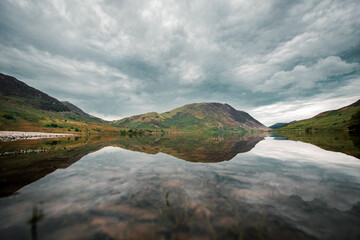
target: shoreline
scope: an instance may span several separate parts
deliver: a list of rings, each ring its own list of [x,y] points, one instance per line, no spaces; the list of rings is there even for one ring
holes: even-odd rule
[[[54,133],[36,132],[32,132],[14,131],[0,131],[0,142],[14,141],[19,140],[29,140],[33,139],[50,138],[70,137],[71,136],[79,136],[76,134]]]

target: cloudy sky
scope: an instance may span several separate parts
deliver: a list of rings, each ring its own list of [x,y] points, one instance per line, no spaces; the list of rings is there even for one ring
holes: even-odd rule
[[[360,99],[360,2],[355,0],[294,1],[282,0],[266,0],[262,1],[242,0],[230,1],[218,0],[161,1],[139,0],[91,0],[87,1],[1,0],[0,5],[0,72],[14,76],[20,80],[61,100],[68,100],[89,113],[107,119],[115,119],[151,111],[163,112],[185,104],[196,102],[218,102],[227,103],[239,110],[247,111],[266,125],[310,117],[319,112],[344,106]]]

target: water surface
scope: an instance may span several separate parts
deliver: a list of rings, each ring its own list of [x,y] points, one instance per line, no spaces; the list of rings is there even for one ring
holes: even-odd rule
[[[261,134],[241,136],[206,136],[192,135],[128,137],[101,137],[93,139],[65,139],[57,142],[49,141],[26,142],[19,146],[2,146],[1,164],[0,239],[360,239],[360,159],[341,152],[329,151],[314,145],[277,136],[271,137]],[[43,149],[47,150],[19,154],[22,145],[30,149]]]

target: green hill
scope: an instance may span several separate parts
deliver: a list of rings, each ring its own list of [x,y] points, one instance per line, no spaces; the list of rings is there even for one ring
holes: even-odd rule
[[[161,114],[154,112],[138,115],[126,118],[113,122],[113,126],[124,128],[143,129],[154,129],[191,130],[203,130],[218,131],[233,130],[237,131],[260,130],[267,130],[269,129],[245,112],[236,110],[227,104],[215,103],[195,103],[193,104],[189,104]]]
[[[40,131],[55,132],[79,132],[89,130],[97,131],[108,130],[117,130],[110,126],[109,122],[103,120],[85,113],[80,109],[74,105],[68,102],[61,102],[54,98],[20,81],[13,77],[6,75],[0,73],[0,130]]]
[[[311,118],[295,122],[282,127],[278,130],[285,131],[290,131],[297,130],[310,132],[315,131],[338,131],[338,130],[354,132],[359,132],[360,118],[360,99],[358,101],[348,106],[335,110],[327,111],[319,114]]]

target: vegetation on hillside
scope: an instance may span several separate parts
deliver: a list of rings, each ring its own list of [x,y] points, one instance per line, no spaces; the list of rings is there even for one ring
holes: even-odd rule
[[[348,123],[348,128],[351,134],[357,134],[359,137],[360,133],[360,109],[358,109],[356,113],[352,115]]]
[[[349,130],[354,131],[359,128],[359,119],[360,103],[360,99],[358,101],[350,105],[336,110],[328,111],[319,114],[314,117],[307,119],[288,124],[288,125],[284,126],[279,129],[281,131],[304,131],[308,132],[319,131],[347,131]]]

